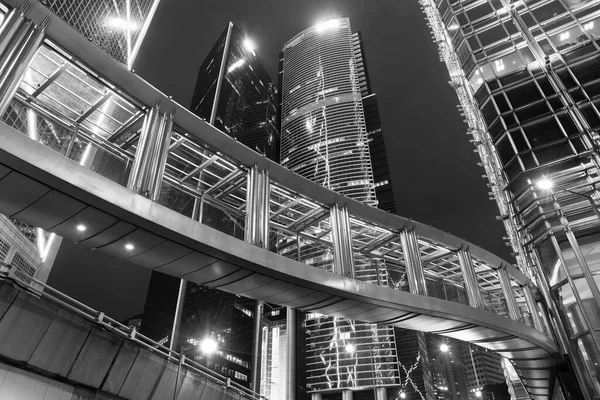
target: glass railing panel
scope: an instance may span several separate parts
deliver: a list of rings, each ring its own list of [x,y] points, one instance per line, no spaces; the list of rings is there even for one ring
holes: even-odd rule
[[[6,111],[2,117],[2,121],[8,125],[20,131],[32,139],[51,148],[61,154],[65,155],[73,138],[75,131],[73,127],[68,126],[57,120],[51,120],[35,110],[27,104],[14,98],[9,104]]]
[[[77,135],[72,144],[67,155],[69,158],[107,178],[123,186],[126,186],[132,164],[132,160],[126,154],[118,152],[118,149],[111,148],[107,142],[98,141],[80,130]]]
[[[455,283],[444,280],[444,287],[446,296],[446,300],[466,305],[470,304],[469,303],[467,295],[463,285],[459,285]]]
[[[447,300],[447,297],[445,292],[443,280],[441,278],[437,278],[427,277],[426,280],[426,284],[427,292],[428,296],[440,299]]]
[[[234,210],[228,209],[224,206],[210,203],[208,200],[204,202],[201,221],[203,224],[241,240],[244,240],[245,216],[235,213]]]
[[[161,188],[159,197],[157,201],[160,204],[170,209],[188,217],[191,217],[194,209],[194,203],[197,198],[189,193],[174,185],[163,181]]]
[[[520,317],[522,322],[531,327],[534,327],[532,316],[525,298],[522,288],[518,285],[514,279],[510,278],[512,287],[514,294],[517,306],[519,310]]]
[[[406,269],[403,263],[394,263],[387,260],[385,264],[386,268],[386,273],[388,281],[388,287],[398,290],[406,292],[410,292],[406,275]]]

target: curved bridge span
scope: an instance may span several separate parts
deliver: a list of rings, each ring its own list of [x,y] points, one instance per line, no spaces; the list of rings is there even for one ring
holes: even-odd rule
[[[470,342],[498,352],[512,360],[535,398],[543,399],[548,397],[552,372],[560,357],[556,345],[538,330],[492,312],[449,301],[405,292],[375,285],[315,268],[255,246],[206,226],[136,194],[39,144],[3,124],[0,128],[0,212],[139,265],[204,285],[251,298],[323,314],[429,332]],[[87,228],[85,234],[79,233],[76,227],[84,223]],[[125,249],[125,244],[134,244],[133,253]]]
[[[120,65],[43,7],[35,0],[19,18],[7,18],[17,32],[31,30],[26,39],[38,37],[21,50],[10,47],[20,43],[0,35],[0,56],[15,61],[6,65],[29,65],[29,68],[1,71],[7,77],[0,84],[2,120],[0,124],[0,213],[147,268],[232,293],[306,311],[434,333],[463,340],[494,350],[512,360],[533,399],[551,398],[555,366],[563,361],[556,344],[543,333],[550,331],[544,309],[537,304],[535,286],[516,268],[482,249],[440,230],[369,207],[319,186],[266,159],[212,127]],[[16,8],[23,0],[7,0]],[[47,27],[40,23],[48,16],[51,20]]]

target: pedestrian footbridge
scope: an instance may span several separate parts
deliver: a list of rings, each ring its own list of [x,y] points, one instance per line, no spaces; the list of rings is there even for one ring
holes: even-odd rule
[[[38,23],[50,15],[50,24],[27,27],[40,39],[28,48],[31,63],[27,69],[10,69],[11,63],[2,64],[1,92],[10,96],[0,100],[3,121],[0,125],[0,213],[144,267],[231,293],[310,312],[433,333],[463,340],[498,352],[512,361],[533,399],[551,398],[555,367],[562,362],[561,353],[551,336],[544,307],[537,302],[537,289],[518,269],[482,249],[443,231],[356,202],[311,182],[266,159],[218,131],[106,55],[35,1],[23,15],[7,22],[17,24]],[[0,34],[1,57],[25,57],[22,52],[9,52],[16,39]],[[14,29],[15,36],[26,28]]]

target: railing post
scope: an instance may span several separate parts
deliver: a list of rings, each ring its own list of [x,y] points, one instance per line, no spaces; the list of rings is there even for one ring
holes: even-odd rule
[[[417,236],[413,229],[410,231],[404,230],[400,232],[400,237],[404,256],[409,287],[411,293],[421,295],[428,295],[425,278],[420,251]]]
[[[510,279],[506,270],[506,266],[502,265],[497,271],[498,276],[501,288],[504,296],[506,300],[508,311],[509,316],[512,320],[519,321],[521,320],[520,310],[518,308],[516,301],[514,292],[512,289]]]
[[[269,203],[270,199],[270,182],[268,172],[260,169],[257,165],[249,169],[247,177],[247,192],[246,207],[245,230],[245,241],[259,247],[268,248],[270,211]],[[251,380],[251,390],[257,393],[260,392],[260,373],[262,349],[262,318],[264,303],[257,300],[254,315],[252,359]]]
[[[542,323],[537,306],[537,302],[533,296],[531,289],[528,285],[522,285],[521,287],[523,291],[526,302],[533,321],[534,328],[543,333],[543,327]]]
[[[464,279],[465,291],[466,291],[470,306],[476,308],[485,308],[484,302],[481,294],[470,253],[464,249],[458,249],[457,254],[462,274]]]
[[[25,73],[42,42],[45,35],[45,30],[51,20],[47,16],[36,28],[32,21],[26,19],[24,14],[30,4],[26,1],[22,6],[11,11],[5,21],[0,32],[0,115],[3,115],[14,95]]]
[[[349,217],[346,207],[335,204],[330,208],[330,220],[332,231],[332,237],[334,257],[334,272],[341,275],[353,278],[355,277],[354,259],[353,255],[351,238]]]

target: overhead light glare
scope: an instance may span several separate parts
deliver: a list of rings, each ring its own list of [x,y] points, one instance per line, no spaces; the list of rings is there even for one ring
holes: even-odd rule
[[[331,19],[320,23],[316,25],[315,29],[318,33],[337,28],[340,26],[340,21],[337,19]]]
[[[112,28],[114,29],[126,31],[128,30],[128,25],[130,31],[134,31],[138,29],[139,27],[137,23],[133,21],[129,21],[129,24],[126,19],[118,17],[113,17],[108,19],[108,21],[107,25]]]
[[[549,179],[545,178],[542,178],[536,182],[536,186],[538,189],[545,190],[549,190],[553,188],[554,187],[554,183]]]
[[[86,227],[86,226],[82,224],[78,224],[80,225],[76,225],[78,226],[76,227],[77,231],[81,232],[85,232],[87,228]]]
[[[255,43],[251,40],[247,38],[246,38],[243,43],[244,48],[248,51],[253,53],[253,55],[256,48]]]
[[[458,30],[460,26],[459,25],[455,23],[456,24],[453,24],[449,26],[448,25],[448,30],[450,31],[454,31]]]
[[[214,339],[210,338],[205,338],[200,344],[199,346],[202,353],[207,354],[212,354],[216,352],[218,345],[216,341]]]
[[[135,248],[133,244],[129,243],[128,242],[125,246],[125,249],[129,251],[133,250]]]

